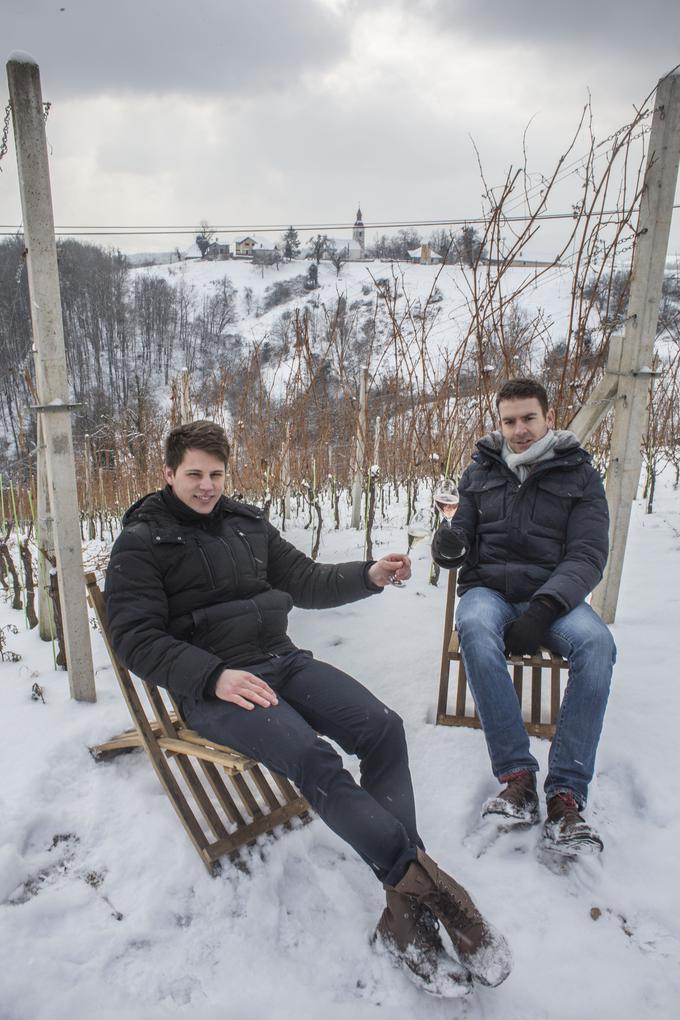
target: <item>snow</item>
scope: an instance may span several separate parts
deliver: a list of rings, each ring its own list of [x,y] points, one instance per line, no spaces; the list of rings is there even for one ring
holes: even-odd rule
[[[538,830],[501,838],[477,858],[472,834],[482,800],[496,790],[480,731],[433,726],[446,587],[428,585],[429,555],[426,542],[414,548],[414,578],[405,586],[360,603],[325,612],[293,611],[290,631],[297,642],[356,676],[405,718],[422,835],[431,854],[468,888],[486,917],[507,936],[514,954],[514,972],[499,989],[477,988],[465,1001],[447,1002],[425,996],[368,943],[382,906],[382,889],[362,861],[317,819],[304,828],[259,841],[247,875],[226,864],[221,877],[211,879],[187,838],[145,757],[139,752],[97,765],[86,749],[131,724],[100,638],[92,632],[98,696],[95,706],[69,700],[67,674],[53,671],[51,648],[24,627],[22,614],[0,600],[0,626],[17,625],[19,634],[5,633],[7,649],[22,654],[21,663],[0,663],[0,709],[4,721],[0,845],[0,1015],[3,1020],[77,1020],[91,1016],[137,1020],[258,1018],[352,1020],[464,1017],[468,1020],[576,1020],[598,1016],[629,1020],[674,1016],[680,996],[680,894],[676,855],[680,842],[677,651],[674,639],[680,614],[680,494],[662,479],[653,516],[635,505],[614,635],[620,652],[587,814],[605,840],[605,853],[558,875],[539,862],[535,852]],[[348,528],[323,533],[321,559],[362,558],[362,536]],[[404,507],[392,505],[373,542],[378,554],[404,548]],[[310,533],[298,528],[287,536],[309,552]],[[545,775],[548,743],[531,740]],[[45,704],[29,697],[36,681],[44,690]]]
[[[9,55],[7,59],[8,63],[28,64],[37,66],[37,61],[32,55],[27,52],[19,50],[14,50]]]
[[[392,286],[393,272],[398,284],[400,308],[404,309],[404,294],[415,311],[426,303],[436,284],[442,299],[429,304],[433,319],[427,330],[426,347],[434,363],[442,364],[447,353],[457,348],[469,325],[470,271],[459,266],[421,265],[415,262],[368,261],[344,263],[339,277],[332,265],[323,260],[318,267],[318,287],[302,296],[296,296],[263,313],[261,306],[265,290],[275,283],[306,275],[310,261],[299,259],[262,270],[245,259],[210,262],[192,261],[134,269],[131,273],[159,276],[175,287],[182,285],[193,295],[196,307],[213,286],[226,277],[238,291],[238,320],[229,324],[229,332],[239,332],[247,343],[258,345],[271,336],[282,315],[306,304],[315,309],[332,308],[342,295],[350,309],[354,302],[366,303],[365,315],[372,318],[375,301],[375,281],[388,280]],[[540,313],[555,343],[563,340],[567,332],[572,274],[570,266],[556,267],[536,280],[536,268],[514,267],[504,272],[502,286],[505,295],[510,296],[516,289],[524,288],[519,302],[533,318]],[[270,368],[272,392],[283,392],[291,367],[292,353],[288,362]],[[252,312],[246,315],[242,294],[247,286],[253,291]],[[383,340],[391,335],[391,324],[385,319]]]

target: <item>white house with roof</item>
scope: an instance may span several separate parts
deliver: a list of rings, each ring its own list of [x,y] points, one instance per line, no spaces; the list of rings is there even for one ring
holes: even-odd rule
[[[430,243],[423,243],[423,244],[411,250],[408,250],[408,255],[410,259],[424,265],[429,265],[442,260],[442,256],[432,249]]]
[[[234,252],[236,256],[252,256],[256,251],[269,253],[281,248],[279,244],[266,236],[259,234],[250,234],[234,241]]]

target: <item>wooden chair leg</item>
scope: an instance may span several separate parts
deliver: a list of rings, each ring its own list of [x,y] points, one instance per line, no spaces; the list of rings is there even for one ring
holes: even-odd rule
[[[456,715],[463,717],[466,713],[466,706],[468,686],[467,681],[467,677],[462,657],[458,662],[458,677],[456,697]]]
[[[447,709],[450,674],[450,660],[447,658],[442,661],[441,667],[437,706],[437,719],[446,714]]]
[[[437,707],[436,723],[447,714],[448,694],[449,689],[451,661],[449,655],[449,647],[453,628],[457,571],[453,570],[449,572],[448,580],[442,652]]]

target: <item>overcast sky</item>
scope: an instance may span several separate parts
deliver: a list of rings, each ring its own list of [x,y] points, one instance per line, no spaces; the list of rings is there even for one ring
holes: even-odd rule
[[[590,92],[596,137],[601,140],[627,121],[662,76],[680,61],[680,3],[676,0],[569,0],[251,0],[0,0],[0,23],[7,58],[15,50],[30,52],[40,66],[44,98],[52,102],[48,125],[55,220],[60,225],[109,224],[194,225],[203,219],[215,224],[350,223],[360,200],[367,226],[383,221],[476,217],[482,212],[480,175],[470,137],[474,138],[490,184],[500,184],[508,167],[520,163],[526,126],[531,171],[548,174],[567,144]],[[21,220],[14,147],[11,143],[0,174],[0,223],[16,226]],[[176,237],[102,238],[129,250],[162,250],[190,242]],[[549,255],[553,237],[546,229],[533,244],[535,255]],[[680,250],[679,209],[674,216],[672,246]],[[566,208],[579,199],[577,177],[573,178],[574,194],[562,193]]]

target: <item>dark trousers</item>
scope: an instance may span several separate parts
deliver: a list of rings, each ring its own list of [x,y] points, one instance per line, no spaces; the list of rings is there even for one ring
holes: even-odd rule
[[[414,798],[402,719],[349,675],[301,650],[247,667],[248,671],[266,681],[276,692],[279,704],[266,708],[256,705],[251,711],[215,698],[182,706],[187,723],[201,735],[231,747],[291,780],[326,824],[357,851],[384,884],[393,886],[401,879],[422,844],[417,833]],[[329,737],[347,753],[357,755],[360,761],[360,785],[343,766],[342,758],[323,736]]]

